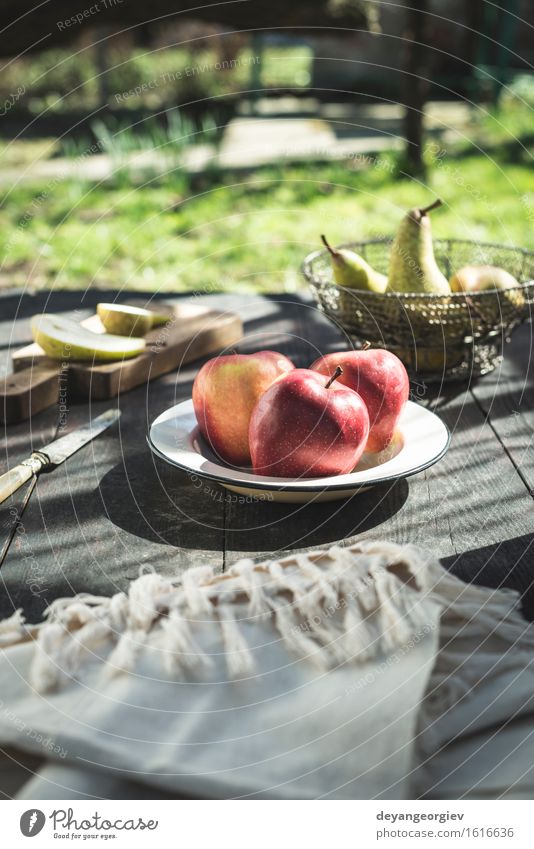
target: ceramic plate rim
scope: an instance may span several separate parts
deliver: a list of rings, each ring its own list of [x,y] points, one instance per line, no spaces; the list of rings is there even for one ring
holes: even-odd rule
[[[225,484],[263,491],[267,490],[284,492],[315,492],[365,488],[398,479],[402,479],[417,474],[435,464],[446,454],[451,442],[451,434],[446,424],[432,411],[412,401],[408,401],[401,417],[401,428],[406,443],[406,436],[402,430],[402,419],[415,408],[419,417],[431,417],[435,426],[443,429],[443,443],[439,451],[428,457],[422,463],[391,474],[380,475],[378,471],[403,454],[402,450],[391,460],[381,465],[376,466],[377,476],[363,480],[354,478],[361,475],[362,471],[339,476],[340,480],[336,481],[334,477],[304,479],[298,480],[254,475],[250,472],[239,471],[204,458],[215,471],[200,469],[192,466],[185,461],[181,462],[165,454],[155,443],[152,435],[155,428],[173,418],[172,413],[193,414],[192,399],[187,399],[163,411],[152,423],[146,438],[151,451],[162,460],[174,467],[203,479]],[[196,457],[203,457],[199,452],[183,448],[178,450],[185,455],[192,454]],[[194,432],[190,428],[187,432],[189,436]]]

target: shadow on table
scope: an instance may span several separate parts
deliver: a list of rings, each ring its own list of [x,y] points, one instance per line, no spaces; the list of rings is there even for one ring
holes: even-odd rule
[[[271,503],[241,504],[232,502],[226,520],[225,546],[228,560],[232,558],[232,553],[258,553],[278,555],[288,551],[333,543],[364,533],[384,524],[401,509],[408,496],[409,486],[405,479],[393,483],[378,485],[347,500],[328,502],[317,502],[304,505]]]
[[[520,592],[522,599],[522,612],[529,621],[534,620],[534,534],[528,534],[494,544],[467,551],[441,560],[442,565],[464,581],[492,588],[510,588]]]
[[[149,462],[142,464],[135,461],[118,464],[104,476],[100,483],[101,503],[108,519],[123,530],[149,541],[184,549],[205,550],[221,550],[243,552],[272,553],[335,542],[377,527],[399,511],[408,497],[409,488],[405,480],[377,486],[348,500],[300,505],[242,499],[208,481],[190,480],[186,474],[157,461]]]

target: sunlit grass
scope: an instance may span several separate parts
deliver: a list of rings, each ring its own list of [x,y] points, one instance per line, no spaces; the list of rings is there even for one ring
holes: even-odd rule
[[[434,163],[427,185],[396,177],[394,159],[385,155],[361,170],[348,163],[312,164],[265,168],[246,175],[212,175],[191,181],[178,171],[134,187],[127,179],[96,186],[80,179],[61,181],[53,185],[2,187],[0,213],[1,286],[85,288],[89,286],[176,291],[196,290],[293,291],[303,285],[298,270],[304,255],[319,246],[319,233],[326,232],[333,243],[361,239],[393,232],[406,208],[427,203],[435,194],[443,198],[445,206],[432,216],[435,235],[505,243],[534,248],[534,171],[528,167],[480,155],[461,158],[445,157]]]

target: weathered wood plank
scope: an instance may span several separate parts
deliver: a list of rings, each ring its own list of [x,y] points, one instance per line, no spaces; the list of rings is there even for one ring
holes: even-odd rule
[[[30,619],[35,621],[52,598],[80,591],[111,593],[126,587],[129,580],[137,576],[140,567],[150,565],[169,575],[201,560],[222,569],[223,551],[223,505],[212,500],[201,504],[194,484],[184,475],[153,458],[145,441],[149,423],[164,409],[189,396],[199,362],[124,395],[118,400],[123,412],[119,427],[102,435],[54,471],[41,477],[23,522],[13,542],[1,572],[0,616],[5,616],[21,605]],[[57,409],[37,416],[32,422],[8,428],[8,466],[25,457],[32,447],[38,447],[53,438],[58,420]],[[14,340],[17,345],[29,340],[29,316],[40,309],[58,310],[77,309],[76,293],[53,293],[48,304],[45,298],[11,299],[10,311],[25,316],[15,323]],[[63,429],[76,427],[110,406],[110,401],[96,404],[74,403],[61,413]],[[103,293],[89,293],[77,317],[90,314]],[[202,304],[211,299],[194,298],[192,302]]]
[[[508,457],[530,498],[530,507],[526,501],[511,502],[507,481],[503,479],[496,484],[496,499],[499,509],[503,506],[499,540],[489,545],[485,542],[477,547],[468,546],[462,551],[453,568],[466,577],[474,573],[480,574],[481,582],[498,587],[502,582],[520,591],[523,597],[523,609],[528,619],[534,619],[534,556],[533,552],[534,534],[525,517],[532,515],[532,497],[534,493],[534,375],[531,325],[525,325],[515,333],[510,344],[504,346],[504,360],[495,371],[474,383],[471,388],[473,397],[482,414],[487,420],[501,447],[502,454]],[[507,515],[511,503],[515,509],[515,515]]]
[[[532,419],[532,389],[530,381],[520,398],[525,417],[511,417],[517,398],[508,398],[495,374],[482,379],[471,392],[460,386],[449,386],[437,409],[454,433],[450,452],[437,466],[409,480],[378,487],[347,501],[302,506],[242,501],[214,485],[193,483],[185,475],[152,458],[144,439],[150,422],[167,407],[189,396],[199,362],[144,387],[121,396],[121,432],[104,434],[52,473],[41,478],[24,520],[24,531],[17,536],[2,571],[5,588],[2,616],[21,603],[34,619],[52,598],[80,590],[109,593],[125,587],[143,565],[149,564],[170,574],[197,562],[210,562],[217,570],[243,556],[264,557],[362,538],[411,542],[431,550],[462,578],[496,586],[503,582],[526,591],[532,582],[529,550],[534,534],[534,510],[529,492],[531,467],[523,462],[522,441]],[[235,295],[200,298],[199,302],[239,312],[245,321],[245,338],[238,350],[281,349],[299,366],[306,366],[320,353],[347,346],[343,336],[307,300],[294,297],[247,298]],[[28,453],[29,425],[9,430],[9,463]],[[80,403],[66,412],[69,428],[86,420],[90,408]],[[419,387],[419,400],[434,407],[437,403],[426,387]],[[45,418],[35,418],[39,437],[35,447],[44,441]],[[507,380],[521,380],[521,368],[512,362]],[[108,407],[110,402],[91,405],[91,416]],[[28,588],[37,573],[39,579],[33,591]],[[524,362],[521,349],[515,357]]]
[[[228,565],[243,556],[266,557],[342,541],[351,542],[361,539],[387,539],[400,543],[413,543],[433,552],[454,572],[464,579],[491,586],[513,586],[525,594],[525,609],[534,615],[530,590],[532,581],[526,552],[534,534],[534,506],[521,478],[472,394],[464,386],[451,384],[438,403],[429,387],[418,387],[415,398],[433,408],[446,422],[452,433],[450,452],[436,466],[408,480],[376,488],[356,496],[347,502],[303,506],[244,502],[228,494],[225,561]],[[309,348],[308,339],[312,338],[323,351],[332,351],[347,344],[342,335],[319,314],[306,308],[298,310],[303,339],[299,350],[294,355],[302,364]],[[508,543],[503,549],[502,540],[507,539]]]
[[[504,346],[504,360],[496,370],[473,384],[472,389],[473,396],[483,412],[490,420],[497,437],[524,480],[527,488],[534,494],[534,353],[532,349],[532,325],[525,325],[516,332],[510,344]]]
[[[129,580],[137,576],[141,567],[151,566],[167,574],[173,574],[200,560],[220,569],[222,565],[223,536],[222,505],[200,502],[194,486],[185,475],[153,459],[146,443],[147,425],[165,408],[189,396],[197,365],[128,393],[119,399],[123,413],[119,425],[104,433],[54,471],[41,477],[24,519],[24,526],[11,547],[1,572],[4,585],[0,614],[4,616],[21,605],[31,620],[38,619],[46,605],[55,597],[82,591],[109,594],[126,588]],[[87,420],[89,413],[94,416],[110,406],[110,401],[91,405],[75,404],[67,412],[67,427],[75,427]]]
[[[58,418],[57,409],[53,408],[34,422],[26,422],[16,425],[1,425],[4,437],[0,454],[0,474],[15,466],[30,455],[33,450],[41,447],[52,439],[56,433]],[[15,532],[23,516],[25,500],[31,486],[31,482],[0,505],[0,564],[14,537]],[[0,351],[0,380],[4,379],[10,368],[10,335],[16,338],[18,334],[16,327],[8,334],[5,327],[10,323],[3,321],[0,326],[4,330],[0,335],[0,339],[4,343]],[[2,593],[2,581],[0,568],[0,596]]]

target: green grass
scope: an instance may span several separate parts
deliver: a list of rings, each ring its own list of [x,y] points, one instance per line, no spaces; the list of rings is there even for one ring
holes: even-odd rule
[[[294,291],[303,286],[298,269],[305,254],[320,246],[319,233],[326,232],[333,243],[361,239],[393,232],[406,207],[427,203],[435,194],[442,197],[446,206],[433,215],[434,235],[500,242],[534,248],[534,172],[529,167],[479,156],[445,157],[434,164],[427,185],[395,177],[395,161],[386,155],[362,170],[347,163],[266,168],[249,175],[207,175],[191,183],[180,171],[136,187],[123,179],[97,186],[80,179],[0,189],[0,286],[84,288],[90,286],[177,292],[189,290],[216,291]]]

